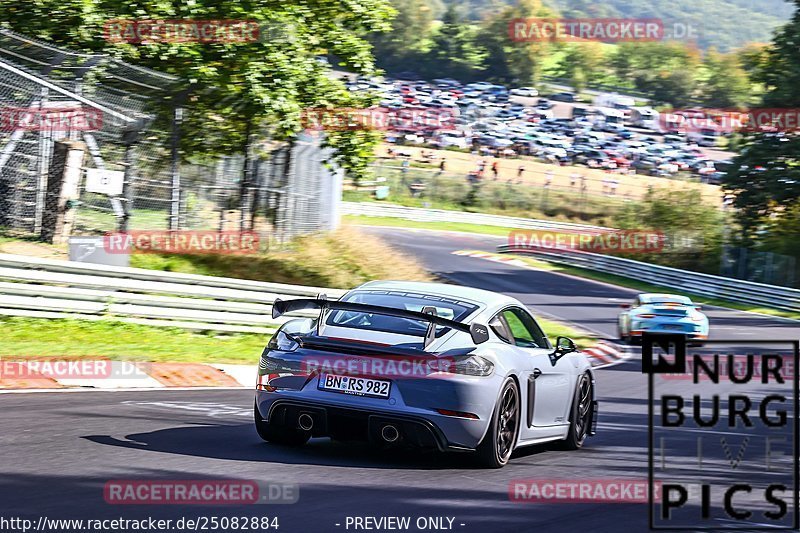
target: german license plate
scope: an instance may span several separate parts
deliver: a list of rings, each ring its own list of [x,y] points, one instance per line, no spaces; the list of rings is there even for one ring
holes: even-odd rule
[[[388,398],[390,393],[391,385],[391,381],[349,376],[322,373],[317,387],[321,390],[337,392],[361,396],[365,396],[381,398]]]

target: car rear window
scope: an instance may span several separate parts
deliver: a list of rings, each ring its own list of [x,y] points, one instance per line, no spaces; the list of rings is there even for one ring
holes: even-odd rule
[[[399,291],[355,291],[346,296],[343,301],[354,303],[359,303],[421,312],[424,307],[435,307],[438,316],[457,321],[461,321],[477,309],[476,305],[455,299],[425,294]],[[335,311],[330,313],[325,323],[328,325],[414,336],[424,336],[428,323],[424,321],[377,314],[347,311]],[[436,336],[442,335],[448,328],[437,326]]]

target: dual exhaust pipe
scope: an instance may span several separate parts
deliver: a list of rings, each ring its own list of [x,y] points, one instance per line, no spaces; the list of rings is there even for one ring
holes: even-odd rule
[[[385,424],[381,429],[381,436],[384,441],[388,443],[393,443],[397,441],[400,437],[400,433],[397,427],[391,424]]]
[[[399,440],[400,436],[400,431],[394,424],[386,424],[382,426],[380,433],[382,439],[387,443],[393,443]],[[311,431],[314,426],[314,418],[308,413],[301,413],[298,417],[297,423],[299,428],[304,431]]]
[[[310,414],[306,413],[301,413],[298,418],[298,424],[299,428],[305,431],[309,431],[313,428],[314,424],[314,419]]]

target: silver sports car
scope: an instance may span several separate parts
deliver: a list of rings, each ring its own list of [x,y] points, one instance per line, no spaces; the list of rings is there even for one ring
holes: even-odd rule
[[[594,435],[597,417],[595,379],[589,362],[570,339],[559,337],[554,348],[534,318],[518,300],[497,293],[447,284],[385,281],[367,283],[332,301],[321,295],[317,299],[276,300],[273,306],[274,318],[289,313],[320,311],[317,316],[287,320],[274,335],[261,355],[255,402],[255,427],[265,441],[291,445],[304,444],[310,437],[329,437],[339,440],[363,440],[386,446],[406,446],[448,451],[471,451],[487,467],[502,467],[517,447],[559,440],[565,449],[579,449],[588,435]]]

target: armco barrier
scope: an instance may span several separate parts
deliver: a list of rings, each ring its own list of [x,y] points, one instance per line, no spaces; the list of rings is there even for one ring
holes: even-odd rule
[[[373,202],[342,202],[342,214],[381,217],[387,217],[424,222],[455,222],[490,226],[525,229],[550,230],[568,232],[601,231],[612,229],[604,227],[564,222],[560,222],[478,213],[474,213],[451,210],[441,210],[409,207],[392,204],[384,204]]]
[[[322,292],[334,299],[344,294],[343,290],[252,281],[238,279],[175,273],[133,268],[109,266],[5,254],[0,254],[0,315],[51,318],[70,317],[91,320],[114,319],[128,322],[161,326],[172,326],[190,329],[266,333],[290,318],[271,319],[271,306],[276,298],[313,297]],[[293,316],[316,316],[311,312],[298,312]]]
[[[690,293],[733,302],[756,305],[787,311],[800,311],[800,290],[705,274],[645,263],[633,260],[606,255],[572,251],[553,251],[526,249],[515,249],[509,245],[505,244],[497,247],[499,252],[534,256],[540,259],[555,263],[578,267],[605,273],[615,274]]]

